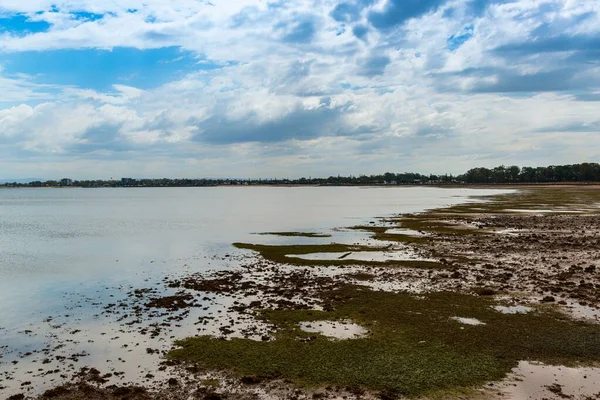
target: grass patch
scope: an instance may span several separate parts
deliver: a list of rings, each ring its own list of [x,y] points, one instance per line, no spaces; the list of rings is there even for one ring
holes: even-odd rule
[[[214,388],[217,388],[221,387],[221,384],[219,380],[217,379],[205,379],[201,381],[201,385]]]
[[[390,219],[390,221],[402,223],[400,227],[413,230],[420,231],[432,234],[451,235],[466,235],[487,234],[487,232],[478,229],[477,227],[464,225],[452,224],[446,221],[440,220],[440,215],[433,212],[432,213],[409,215],[394,219]]]
[[[600,360],[600,326],[571,321],[550,310],[536,313],[508,315],[493,310],[494,301],[489,298],[453,293],[432,293],[418,298],[406,293],[377,292],[354,286],[348,286],[323,294],[323,300],[330,305],[331,312],[304,310],[263,310],[260,317],[278,328],[275,341],[259,342],[246,339],[220,340],[206,336],[177,341],[178,348],[169,353],[169,358],[191,362],[208,369],[230,370],[242,376],[246,375],[288,379],[299,385],[311,387],[334,385],[390,391],[403,395],[415,396],[482,385],[487,381],[500,379],[521,360],[536,360],[545,362],[570,364]],[[301,331],[298,322],[350,319],[368,328],[372,334],[362,339],[332,341],[320,335]],[[477,318],[487,325],[474,326],[463,325],[451,319],[455,316]],[[308,341],[298,340],[310,336],[315,339]]]
[[[262,233],[257,233],[260,235],[268,235],[288,237],[298,237],[319,238],[324,238],[331,237],[331,235],[330,234],[326,234],[309,232],[264,232]]]

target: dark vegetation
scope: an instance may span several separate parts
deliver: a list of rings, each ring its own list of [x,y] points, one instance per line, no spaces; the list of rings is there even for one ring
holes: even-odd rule
[[[600,182],[600,164],[596,163],[584,163],[580,164],[543,167],[525,167],[511,166],[507,167],[503,166],[496,167],[492,169],[482,168],[475,168],[458,177],[456,180],[467,183],[542,183],[571,182]]]
[[[472,169],[463,174],[456,176],[449,174],[440,175],[413,173],[394,173],[388,172],[377,175],[343,176],[331,176],[327,178],[311,178],[287,179],[283,178],[263,179],[143,179],[124,178],[117,180],[78,180],[63,179],[59,181],[53,180],[24,183],[13,182],[0,185],[7,187],[52,187],[63,186],[88,187],[192,187],[236,185],[387,185],[438,184],[504,184],[582,182],[600,182],[600,163],[582,163],[580,164],[540,167],[499,166],[491,169],[481,167]]]
[[[332,311],[300,310],[261,310],[260,317],[278,328],[274,340],[263,342],[246,339],[221,340],[205,336],[178,341],[179,348],[168,354],[171,358],[195,363],[202,368],[231,370],[242,376],[258,377],[262,379],[288,379],[300,385],[311,387],[338,385],[342,387],[359,387],[413,396],[462,387],[472,387],[502,377],[521,360],[536,360],[565,363],[599,360],[600,354],[600,326],[575,322],[544,308],[529,314],[506,315],[491,308],[495,303],[492,298],[445,292],[416,296],[410,294],[373,291],[358,286],[347,286],[322,293],[323,300],[332,303]],[[357,322],[371,331],[367,337],[350,340],[332,340],[318,334],[305,332],[299,329],[299,321],[347,320]],[[478,319],[486,324],[476,326],[464,325],[453,319],[458,316]]]

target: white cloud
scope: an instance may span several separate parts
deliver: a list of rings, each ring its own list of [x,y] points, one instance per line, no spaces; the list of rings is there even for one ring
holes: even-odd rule
[[[47,33],[0,36],[0,46],[7,61],[14,52],[63,48],[111,48],[124,45],[144,49],[177,45],[223,67],[213,70],[200,70],[147,90],[115,83],[109,91],[39,84],[36,77],[0,75],[1,100],[10,104],[0,111],[0,138],[5,145],[5,156],[24,150],[35,162],[54,153],[57,172],[71,159],[74,172],[93,177],[95,169],[89,166],[100,159],[125,176],[138,170],[154,175],[267,175],[270,167],[289,175],[375,172],[412,169],[427,172],[458,172],[478,162],[489,166],[499,163],[555,163],[584,161],[600,154],[600,141],[584,142],[600,132],[552,131],[551,126],[597,126],[599,101],[578,101],[581,94],[599,97],[598,68],[573,59],[590,55],[575,47],[560,54],[533,48],[556,33],[547,34],[541,29],[559,22],[569,28],[563,34],[588,35],[598,32],[600,5],[593,2],[523,0],[490,6],[480,17],[470,16],[463,0],[449,1],[445,7],[412,20],[392,31],[379,31],[371,26],[367,41],[358,40],[351,31],[354,24],[368,25],[366,8],[356,21],[343,26],[328,16],[337,2],[332,0],[287,2],[276,8],[258,0],[214,2],[152,0],[88,1],[4,0],[2,13],[49,11],[54,3],[59,12],[34,15],[54,24]],[[473,24],[473,36],[453,52],[447,48],[448,38]],[[544,89],[551,79],[539,74],[560,72],[569,85],[562,89]],[[96,21],[75,20],[70,13],[80,11],[107,14]],[[15,173],[28,170],[24,160],[16,158],[11,165]],[[517,44],[509,57],[496,49]],[[529,93],[519,93],[515,88],[529,84]],[[444,14],[451,7],[458,9],[452,18]],[[299,21],[311,21],[298,32]],[[380,62],[366,73],[368,62]],[[119,160],[125,152],[131,161]],[[155,163],[157,170],[143,165]]]

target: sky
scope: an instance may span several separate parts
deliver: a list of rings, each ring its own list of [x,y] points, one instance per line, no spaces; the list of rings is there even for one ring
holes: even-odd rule
[[[218,0],[0,0],[0,178],[51,178],[100,179],[127,177],[288,177],[373,174],[386,172],[461,173],[472,167],[505,165],[538,166],[600,161],[600,0]]]

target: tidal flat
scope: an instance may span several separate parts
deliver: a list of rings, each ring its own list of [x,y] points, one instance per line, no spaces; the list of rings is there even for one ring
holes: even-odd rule
[[[405,398],[598,398],[600,331],[596,311],[600,306],[600,188],[587,186],[521,188],[516,192],[483,197],[471,202],[439,207],[425,212],[390,215],[313,237],[312,231],[273,231],[267,234],[298,242],[267,243],[235,242],[235,249],[220,258],[232,267],[217,271],[179,271],[142,287],[133,287],[103,311],[123,323],[123,335],[131,339],[147,336],[164,339],[162,348],[146,348],[148,355],[158,361],[155,372],[150,370],[146,381],[133,383],[114,381],[114,372],[89,369],[57,372],[68,376],[70,382],[40,394],[40,398],[144,398],[169,399],[190,398]],[[410,260],[363,261],[352,259],[352,253],[395,252],[412,255]],[[317,253],[338,254],[329,259],[289,257]],[[358,330],[361,335],[335,335],[334,328]],[[330,332],[302,329],[320,324],[330,327]],[[36,397],[24,390],[22,396]]]

